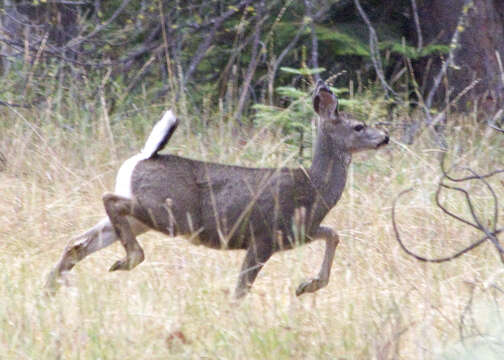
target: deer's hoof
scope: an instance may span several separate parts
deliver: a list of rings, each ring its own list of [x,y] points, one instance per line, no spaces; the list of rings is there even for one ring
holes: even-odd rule
[[[120,270],[126,270],[124,271],[130,270],[137,266],[139,264],[144,260],[144,256],[143,251],[138,251],[140,252],[135,252],[133,253],[121,260],[116,261],[110,268],[109,270],[110,272]]]
[[[55,295],[57,291],[61,284],[59,279],[57,277],[56,272],[54,269],[47,277],[46,282],[43,289],[45,297],[46,296],[51,297]]]
[[[66,271],[60,272],[54,268],[48,275],[45,282],[43,290],[44,296],[51,297],[55,295],[61,286],[70,287],[71,285],[71,281],[69,278],[70,274]]]
[[[110,268],[109,270],[110,272],[120,270],[130,270],[127,259],[122,259],[124,260],[119,260],[114,263]]]
[[[327,285],[327,281],[325,281],[319,278],[313,278],[304,282],[299,285],[296,291],[296,296],[299,296],[305,293],[309,293],[314,292]]]

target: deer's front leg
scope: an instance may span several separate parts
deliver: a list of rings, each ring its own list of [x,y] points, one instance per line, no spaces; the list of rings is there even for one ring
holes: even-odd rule
[[[328,227],[320,226],[312,236],[315,239],[326,239],[326,245],[323,262],[318,276],[301,283],[296,290],[296,296],[300,296],[304,293],[314,292],[324,287],[328,284],[332,265],[336,248],[339,242],[339,238],[336,232]]]

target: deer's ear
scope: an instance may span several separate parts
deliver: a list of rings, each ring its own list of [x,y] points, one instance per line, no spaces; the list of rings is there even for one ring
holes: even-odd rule
[[[327,90],[322,90],[314,96],[313,103],[314,109],[317,113],[320,116],[327,120],[331,117],[331,112],[333,112],[337,109],[338,103],[337,97]],[[337,115],[337,110],[336,113]]]

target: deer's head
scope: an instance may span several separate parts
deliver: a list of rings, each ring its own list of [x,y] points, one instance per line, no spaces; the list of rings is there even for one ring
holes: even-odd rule
[[[319,131],[322,131],[324,135],[330,138],[331,143],[341,150],[351,153],[371,149],[376,149],[389,143],[389,136],[384,132],[375,128],[369,127],[364,123],[355,119],[352,115],[338,111],[338,99],[326,85],[322,80],[319,80],[316,87],[313,97],[313,106],[315,111],[320,117]]]

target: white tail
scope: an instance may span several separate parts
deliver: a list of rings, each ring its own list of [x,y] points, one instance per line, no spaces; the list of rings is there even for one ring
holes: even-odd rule
[[[171,110],[166,111],[161,120],[157,122],[150,134],[146,142],[144,147],[141,152],[142,159],[147,159],[153,156],[164,147],[175,130],[178,124],[178,122],[174,114]]]

